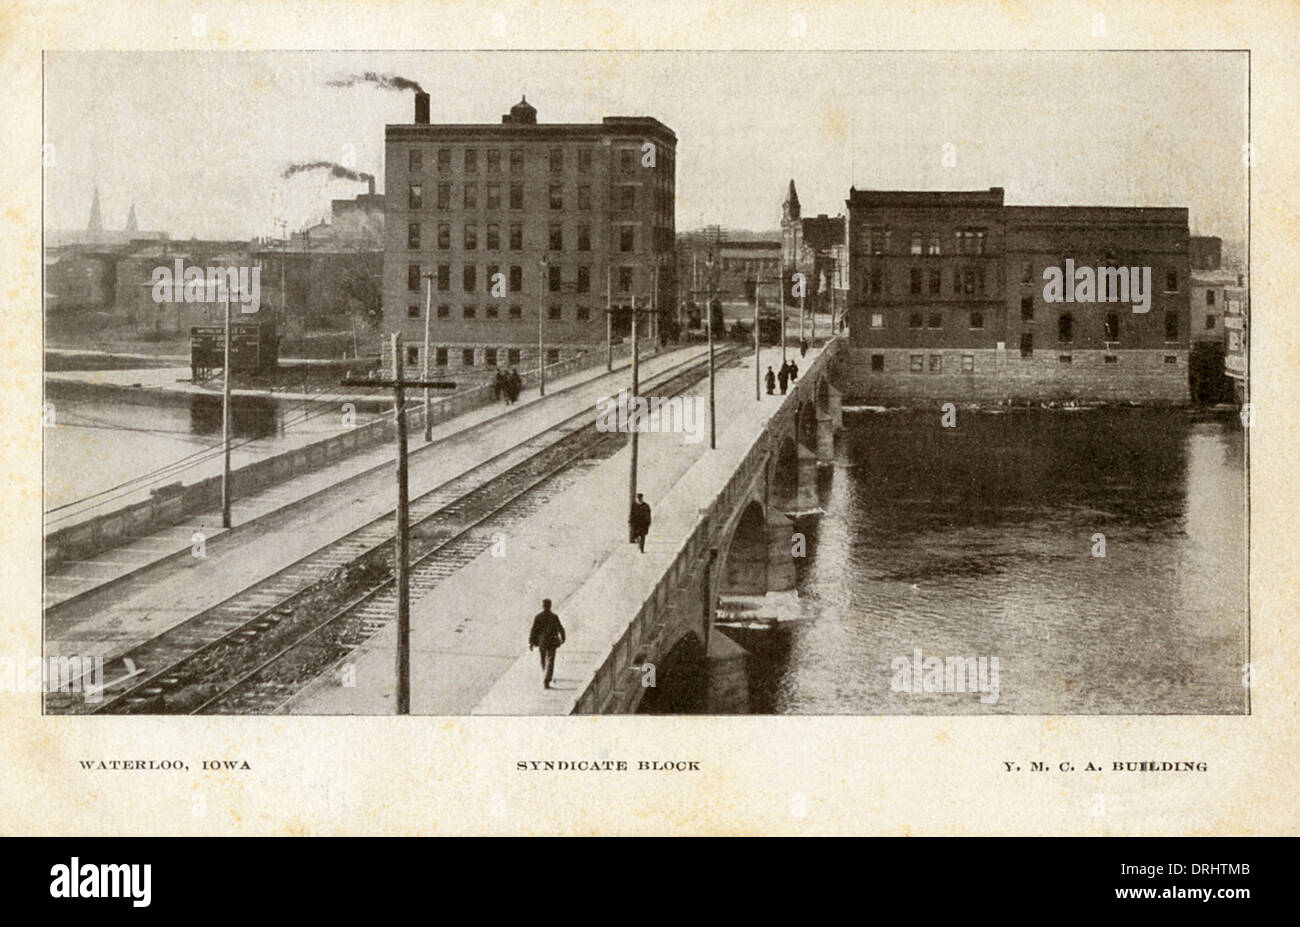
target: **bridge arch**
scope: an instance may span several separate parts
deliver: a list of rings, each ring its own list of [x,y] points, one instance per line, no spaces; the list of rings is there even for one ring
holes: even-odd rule
[[[701,713],[707,709],[708,689],[708,666],[705,646],[695,631],[685,630],[680,637],[669,646],[654,667],[654,686],[642,684],[642,696],[635,710],[640,714],[678,714]]]
[[[779,507],[786,503],[793,501],[797,494],[799,473],[797,445],[793,435],[787,434],[780,440],[776,453],[772,456],[769,466],[769,495],[773,503]]]
[[[796,416],[796,433],[798,442],[808,448],[816,448],[817,434],[817,413],[815,404],[811,401],[800,402]]]
[[[830,414],[830,388],[826,377],[822,377],[818,382],[816,389],[816,394],[815,398],[817,411],[823,415]]]
[[[746,505],[724,550],[720,572],[719,590],[721,594],[750,595],[764,595],[767,590],[767,525],[763,507],[757,500],[750,500]]]

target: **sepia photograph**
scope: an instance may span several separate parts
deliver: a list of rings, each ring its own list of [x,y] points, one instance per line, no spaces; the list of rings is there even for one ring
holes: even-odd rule
[[[9,667],[14,686],[37,673],[45,715],[1250,715],[1251,709],[1248,468],[1250,439],[1249,54],[1243,51],[84,51],[49,51],[43,57],[43,655]]]

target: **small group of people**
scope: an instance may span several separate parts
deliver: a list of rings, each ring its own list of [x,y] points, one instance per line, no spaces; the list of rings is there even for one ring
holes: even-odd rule
[[[494,400],[504,398],[507,404],[513,404],[519,397],[522,387],[522,381],[516,369],[512,368],[509,372],[498,370],[493,381],[493,388]]]
[[[784,362],[778,373],[774,373],[769,365],[765,377],[767,395],[773,395],[778,384],[782,395],[787,394],[788,386],[796,380],[798,375],[798,366],[792,359]]]

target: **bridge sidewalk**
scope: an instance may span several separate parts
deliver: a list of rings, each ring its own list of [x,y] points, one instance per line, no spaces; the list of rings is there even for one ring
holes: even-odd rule
[[[638,487],[655,511],[644,555],[627,541],[629,447],[622,448],[548,503],[505,540],[505,557],[486,552],[411,605],[411,704],[413,714],[545,715],[570,713],[611,646],[644,603],[696,528],[700,507],[715,500],[780,404],[780,394],[754,402],[753,356],[717,373],[718,450],[709,451],[707,415],[699,443],[687,443],[681,434],[641,434]],[[342,662],[355,673],[326,672],[295,698],[284,709],[293,715],[392,714],[395,703],[395,629],[390,626]],[[537,656],[526,644],[532,619],[544,597],[549,597],[569,636],[560,650],[552,688],[543,690]],[[765,349],[761,366],[780,366],[780,349]],[[822,351],[813,348],[800,366],[809,368]],[[707,401],[706,381],[688,391]]]
[[[356,454],[249,497],[234,500],[234,528],[223,532],[213,514],[137,541],[137,561],[126,560],[122,547],[105,553],[105,558],[121,560],[122,578],[114,583],[100,577],[96,588],[47,615],[46,636],[51,652],[110,658],[245,589],[364,524],[391,511],[395,492],[392,469],[393,445],[389,443]],[[595,404],[598,398],[616,390],[627,379],[616,364],[614,375],[600,368],[578,372],[549,384],[545,400],[533,393],[512,406],[497,403],[434,425],[434,447],[424,444],[418,431],[412,436],[409,481],[412,498],[433,488],[485,460]],[[704,353],[704,348],[693,347],[657,355],[642,364],[647,376]],[[190,556],[192,529],[205,533],[206,557]]]

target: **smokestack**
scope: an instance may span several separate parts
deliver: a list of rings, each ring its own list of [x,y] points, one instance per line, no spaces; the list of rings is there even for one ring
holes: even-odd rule
[[[429,124],[430,120],[430,94],[422,91],[417,91],[415,95],[415,111],[414,120],[416,124]]]

